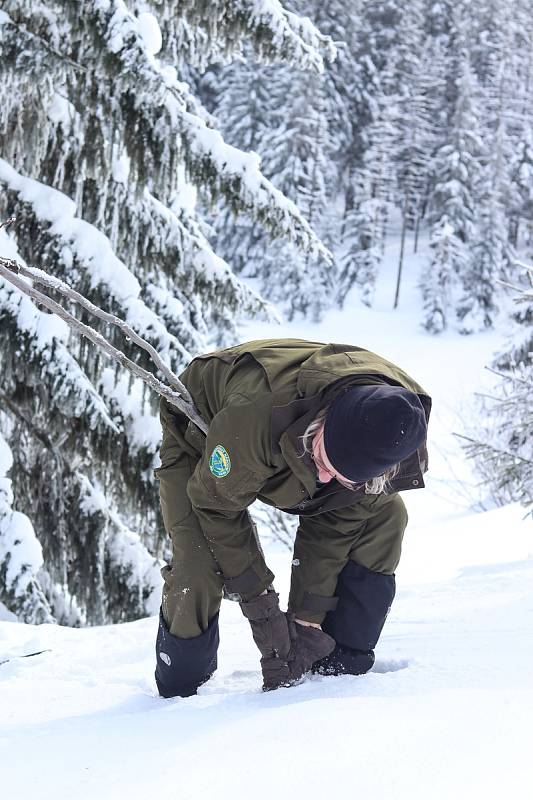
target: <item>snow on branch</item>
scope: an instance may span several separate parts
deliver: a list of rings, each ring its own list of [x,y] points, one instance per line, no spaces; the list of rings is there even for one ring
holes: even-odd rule
[[[6,315],[14,321],[17,330],[24,337],[29,337],[33,348],[40,358],[41,380],[48,376],[54,389],[50,394],[54,404],[58,406],[60,397],[76,398],[76,408],[71,410],[77,415],[81,415],[84,407],[88,409],[91,426],[101,423],[117,433],[116,427],[108,412],[106,406],[77,362],[67,350],[68,328],[59,318],[39,310],[28,297],[16,290],[11,283],[0,279],[0,313]],[[11,259],[21,260],[13,241],[0,230],[0,239],[2,251]]]
[[[175,237],[180,239],[182,251],[187,258],[187,266],[192,271],[195,278],[212,285],[213,299],[216,300],[218,293],[227,296],[229,287],[240,311],[256,317],[262,317],[266,320],[280,322],[278,311],[251,287],[239,280],[232,271],[228,263],[214,252],[202,231],[197,219],[182,208],[180,215],[174,208],[170,209],[145,189],[144,198],[148,205],[150,218],[161,224],[168,233],[169,238]],[[151,288],[147,286],[147,293]]]
[[[86,337],[96,345],[107,355],[122,365],[184,413],[206,434],[207,426],[198,413],[186,388],[179,379],[164,363],[153,347],[135,333],[123,320],[96,307],[85,298],[61,281],[49,276],[41,270],[21,266],[15,261],[0,257],[0,276],[11,283],[18,289],[62,319],[74,330]],[[107,322],[116,325],[128,336],[149,353],[157,365],[178,391],[173,390],[158,379],[151,373],[134,363],[121,351],[116,348],[103,336],[89,326],[83,323],[59,304],[18,277],[19,274],[60,292],[70,300],[78,303],[86,310]]]
[[[275,234],[286,236],[305,251],[330,261],[332,256],[303,217],[295,204],[290,201],[263,176],[260,170],[260,157],[254,153],[245,153],[225,143],[219,131],[208,127],[205,120],[188,110],[192,105],[192,98],[186,85],[170,74],[168,68],[158,62],[148,50],[140,29],[139,21],[127,8],[122,0],[93,2],[94,12],[108,49],[121,63],[120,79],[131,84],[132,93],[139,98],[142,93],[142,103],[147,108],[152,106],[157,117],[161,118],[161,108],[165,109],[167,130],[160,126],[160,133],[167,143],[172,134],[186,144],[184,156],[190,170],[198,175],[216,193],[225,192],[230,196],[239,195],[242,209],[252,213]]]
[[[24,24],[15,22],[6,12],[0,10],[0,38],[2,35],[1,27],[14,28],[14,31],[10,32],[15,34],[18,41],[19,48],[27,41],[38,44],[34,52],[39,52],[42,48],[60,62],[62,62],[82,72],[87,72],[87,68],[60,51],[44,38],[28,30]]]
[[[238,34],[248,37],[257,55],[265,62],[282,61],[303,69],[309,69],[321,73],[324,69],[324,60],[331,61],[336,57],[336,49],[331,37],[321,34],[308,18],[303,18],[285,9],[279,0],[228,0],[216,2],[206,2],[206,0],[180,0],[179,11],[193,27],[199,26],[207,32],[209,41],[220,41],[226,44],[238,38]]]
[[[106,569],[112,573],[112,584],[119,582],[128,592],[130,604],[134,606],[137,615],[154,615],[158,613],[161,599],[161,577],[160,570],[164,562],[152,556],[143,543],[139,534],[126,525],[119,514],[110,504],[102,488],[95,479],[91,479],[80,471],[76,476],[80,490],[80,507],[83,514],[88,517],[93,515],[101,517],[101,521],[98,525],[104,532],[104,542]]]
[[[6,476],[12,466],[13,461],[10,448],[0,433],[0,600],[7,603],[22,621],[30,623],[54,622],[51,611],[37,578],[37,574],[43,563],[42,548],[36,537],[33,527],[27,516],[12,509],[13,495],[10,479]]]
[[[255,153],[246,153],[225,143],[219,131],[207,127],[204,121],[192,114],[184,111],[181,122],[181,133],[188,146],[188,158],[201,164],[207,176],[213,171],[216,177],[213,178],[217,191],[224,191],[225,187],[238,192],[243,205],[242,209],[254,214],[272,233],[285,236],[303,250],[310,253],[314,257],[321,257],[331,264],[332,257],[330,252],[321,241],[301,214],[295,203],[290,200],[267,179],[262,174],[260,168],[260,157]]]
[[[519,304],[533,301],[533,267],[515,258],[514,264],[525,272],[531,288],[526,290],[523,286],[518,286],[506,281],[500,279],[496,279],[496,283],[511,289],[519,293],[519,296],[514,298],[515,303]]]
[[[164,351],[177,350],[185,361],[191,356],[177,338],[171,335],[156,314],[148,308],[140,297],[141,287],[138,280],[120,259],[114,253],[108,238],[94,226],[75,216],[75,203],[63,193],[33,179],[24,177],[15,171],[7,162],[0,158],[0,179],[25,202],[31,206],[38,219],[50,223],[49,234],[58,238],[77,258],[80,266],[86,269],[93,289],[99,285],[105,286],[111,295],[125,311],[126,321],[134,323],[137,331],[159,341]]]

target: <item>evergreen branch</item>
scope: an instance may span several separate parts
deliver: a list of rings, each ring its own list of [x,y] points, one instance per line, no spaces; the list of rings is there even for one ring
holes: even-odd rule
[[[73,329],[90,340],[108,356],[118,362],[185,414],[203,433],[207,433],[208,427],[201,417],[191,401],[186,400],[181,396],[182,392],[178,393],[162,382],[152,373],[139,366],[129,359],[124,353],[113,346],[107,339],[92,328],[80,321],[58,303],[16,276],[24,273],[26,268],[21,267],[16,261],[0,257],[0,275],[15,286],[20,291],[62,319]],[[50,278],[51,284],[55,283],[56,279]],[[75,299],[73,295],[78,294],[71,290],[73,294],[70,299]],[[150,346],[145,341],[146,349]]]
[[[145,103],[149,103],[159,118],[164,109],[169,133],[185,143],[184,159],[192,173],[197,172],[215,195],[221,192],[231,197],[238,196],[240,201],[240,211],[255,212],[256,217],[275,235],[283,235],[293,240],[304,251],[323,258],[328,264],[332,262],[332,255],[293,202],[288,199],[261,173],[258,154],[244,152],[226,143],[219,131],[209,127],[204,119],[188,110],[190,93],[186,84],[178,82],[171,83],[166,79],[159,64],[148,55],[145,44],[139,32],[137,20],[121,0],[113,0],[111,6],[105,9],[98,7],[93,12],[110,54],[120,65],[121,78],[129,84],[134,94],[138,95],[141,78],[145,95]],[[119,48],[116,43],[118,31],[122,42]]]
[[[533,386],[531,382],[523,379],[514,374],[508,374],[502,373],[498,371],[491,367],[485,366],[485,369],[497,376],[506,380],[511,380],[533,389]]]
[[[518,292],[520,296],[514,298],[514,302],[518,304],[519,303],[529,302],[533,299],[533,295],[524,289],[524,287],[517,286],[501,279],[495,279],[495,283]],[[533,289],[533,272],[528,270],[529,279]]]
[[[208,38],[222,40],[227,47],[227,42],[234,38],[236,32],[247,35],[251,38],[257,54],[265,60],[281,59],[302,69],[309,69],[319,73],[324,72],[324,61],[333,61],[338,53],[331,37],[321,33],[309,19],[286,9],[279,0],[233,0],[229,3],[214,3],[209,0],[179,0],[180,15],[192,25],[199,26],[206,31]]]
[[[517,286],[501,279],[495,279],[495,283],[496,283],[507,288],[513,289],[513,290],[521,293],[521,295],[524,291],[523,287]]]
[[[221,189],[238,191],[243,208],[251,212],[255,211],[257,218],[276,236],[276,230],[291,240],[305,252],[309,252],[315,257],[321,256],[328,265],[332,263],[333,259],[331,252],[323,243],[303,216],[294,202],[289,199],[264,176],[260,169],[260,158],[254,153],[245,153],[227,144],[218,131],[207,127],[204,121],[189,112],[182,112],[179,133],[188,144],[188,159],[190,164],[202,169],[210,168],[216,177],[211,183],[216,192],[218,183]],[[209,181],[209,169],[205,176]]]
[[[57,50],[44,38],[30,31],[23,25],[17,24],[9,18],[2,24],[14,27],[16,30],[17,34],[21,35],[22,40],[25,36],[32,41],[38,42],[45,50],[59,60],[77,69],[86,73],[88,72],[87,68]]]
[[[502,398],[482,392],[473,392],[474,396],[494,402],[502,402]]]
[[[485,442],[481,442],[465,435],[453,432],[453,435],[459,438],[463,439],[469,443],[468,447],[472,449],[479,449],[490,452],[496,455],[503,455],[512,459],[516,459],[526,464],[533,465],[533,461],[525,458],[515,453],[495,447]]]
[[[12,401],[4,392],[0,390],[0,399],[6,408],[8,408],[14,416],[26,426],[29,430],[53,455],[57,464],[63,468],[68,467],[62,458],[59,447],[52,441],[48,433],[37,427]]]

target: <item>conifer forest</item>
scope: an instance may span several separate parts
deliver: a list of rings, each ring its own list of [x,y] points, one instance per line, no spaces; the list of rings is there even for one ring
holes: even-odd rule
[[[495,396],[481,406],[478,435],[464,445],[499,503],[518,501],[531,510],[533,496],[533,12],[528,0],[131,0],[0,0],[0,257],[43,270],[127,324],[156,350],[177,375],[194,355],[239,341],[244,319],[320,320],[331,308],[342,308],[349,292],[371,309],[386,247],[392,236],[398,237],[398,300],[405,257],[429,241],[419,280],[418,323],[427,336],[438,337],[453,331],[466,337],[492,330],[504,305],[512,309],[509,345],[490,366],[500,374]],[[53,622],[74,626],[131,620],[158,612],[161,564],[168,554],[155,477],[160,439],[157,394],[0,275],[0,602],[22,622]],[[153,371],[149,355],[128,336],[52,290],[48,293],[138,365]]]

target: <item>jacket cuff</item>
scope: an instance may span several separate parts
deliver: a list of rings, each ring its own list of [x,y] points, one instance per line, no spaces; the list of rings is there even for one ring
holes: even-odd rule
[[[289,610],[295,614],[296,618],[309,622],[321,624],[329,611],[333,611],[337,606],[339,598],[335,596],[333,597],[328,597],[305,591],[300,598],[291,598]]]
[[[259,596],[264,591],[270,588],[275,576],[266,566],[262,575],[258,574],[253,567],[249,566],[244,572],[237,576],[232,578],[224,576],[224,589],[226,598],[240,602],[247,602]]]

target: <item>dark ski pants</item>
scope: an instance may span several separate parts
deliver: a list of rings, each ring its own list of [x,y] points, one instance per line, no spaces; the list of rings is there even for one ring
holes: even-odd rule
[[[334,650],[330,655],[313,665],[313,672],[328,675],[352,674],[356,675],[366,673],[374,664],[374,651],[395,595],[395,576],[372,571],[350,559],[339,575],[336,593],[338,600],[336,609],[327,613],[321,628],[334,638],[337,644]]]

